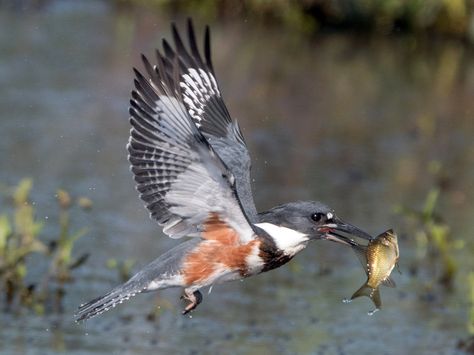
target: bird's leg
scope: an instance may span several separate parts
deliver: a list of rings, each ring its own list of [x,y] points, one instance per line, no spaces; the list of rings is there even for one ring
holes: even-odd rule
[[[202,301],[203,298],[201,293],[199,290],[193,291],[195,292],[185,289],[184,294],[181,298],[186,300],[190,302],[185,308],[183,312],[181,313],[184,315],[195,309]]]

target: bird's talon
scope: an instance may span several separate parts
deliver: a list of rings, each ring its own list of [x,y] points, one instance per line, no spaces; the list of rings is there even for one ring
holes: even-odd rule
[[[185,315],[189,313],[196,308],[197,304],[194,304],[192,303],[186,307],[182,312],[182,315]]]
[[[202,294],[198,290],[191,293],[190,293],[186,291],[185,292],[181,297],[181,299],[184,299],[191,302],[185,307],[185,308],[182,313],[184,315],[188,314],[190,312],[196,308],[202,301]]]

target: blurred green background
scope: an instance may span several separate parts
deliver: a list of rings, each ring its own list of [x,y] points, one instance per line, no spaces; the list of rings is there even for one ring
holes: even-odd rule
[[[254,354],[339,354],[462,353],[474,350],[474,52],[474,4],[470,1],[263,1],[102,1],[0,0],[0,194],[0,352],[6,354],[101,353]],[[359,299],[346,306],[340,300],[351,295],[366,278],[353,252],[327,242],[313,243],[287,266],[240,283],[217,285],[191,317],[180,316],[179,289],[141,296],[81,326],[72,321],[77,305],[103,293],[177,243],[163,235],[138,200],[128,168],[125,146],[129,130],[127,108],[133,77],[131,67],[140,67],[140,53],[151,56],[163,37],[169,38],[171,20],[184,30],[185,18],[192,16],[199,36],[207,23],[211,26],[214,68],[231,115],[240,121],[252,156],[254,193],[259,211],[290,200],[317,199],[331,206],[343,218],[375,234],[392,227],[400,234],[401,274],[394,273],[397,289],[382,288],[383,310],[372,317],[366,315],[372,306],[368,299]]]

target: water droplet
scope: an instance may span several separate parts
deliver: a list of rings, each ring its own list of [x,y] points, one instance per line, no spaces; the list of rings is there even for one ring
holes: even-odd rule
[[[374,315],[377,311],[379,311],[378,307],[377,309],[376,307],[375,309],[369,312],[368,313],[369,317],[370,316]]]
[[[49,216],[45,216],[44,219],[47,220],[49,219]]]

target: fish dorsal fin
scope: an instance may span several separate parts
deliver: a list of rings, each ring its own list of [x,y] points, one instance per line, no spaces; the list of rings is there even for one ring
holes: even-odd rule
[[[397,287],[396,286],[396,284],[394,280],[389,276],[390,277],[388,277],[384,280],[383,280],[381,284],[388,287],[393,288]]]

